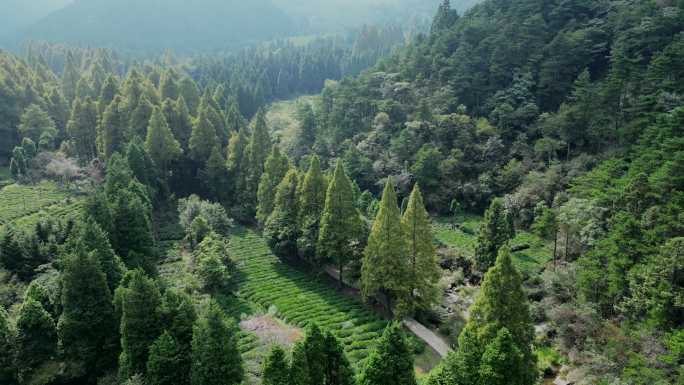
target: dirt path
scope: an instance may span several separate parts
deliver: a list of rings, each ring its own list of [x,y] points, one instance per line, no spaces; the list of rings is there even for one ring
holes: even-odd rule
[[[408,319],[404,319],[403,323],[407,328],[431,347],[441,355],[439,356],[445,357],[451,350],[447,343],[443,339],[427,328],[415,320],[410,318],[406,318]]]

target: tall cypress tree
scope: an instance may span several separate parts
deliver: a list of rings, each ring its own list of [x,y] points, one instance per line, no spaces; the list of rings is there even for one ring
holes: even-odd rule
[[[339,270],[339,283],[342,287],[344,269],[351,259],[355,255],[354,244],[360,242],[361,230],[362,223],[354,202],[352,184],[344,169],[342,162],[338,161],[333,177],[328,186],[324,208],[322,216],[318,244],[318,251],[320,256],[334,263]]]
[[[274,206],[276,189],[288,171],[289,165],[289,161],[287,157],[281,154],[279,146],[273,146],[271,153],[265,163],[264,172],[261,177],[257,193],[257,210],[256,217],[260,224],[264,225],[273,210]]]
[[[182,151],[179,142],[174,138],[173,133],[169,127],[164,116],[159,107],[154,107],[147,130],[147,135],[145,143],[145,148],[158,167],[162,169],[163,174],[165,177],[169,162],[180,156]]]
[[[30,382],[31,377],[40,366],[49,360],[53,359],[57,352],[57,334],[54,320],[38,301],[28,297],[21,306],[16,323],[16,360],[19,373],[20,382]]]
[[[204,164],[211,154],[213,148],[217,142],[216,130],[209,119],[205,109],[201,110],[200,111],[199,115],[193,124],[192,131],[189,141],[189,145],[190,157],[198,163]]]
[[[16,385],[16,370],[14,362],[13,335],[14,333],[11,326],[8,314],[2,306],[0,306],[0,384]]]
[[[119,89],[117,78],[113,75],[109,75],[105,81],[104,85],[102,87],[99,97],[97,101],[97,110],[99,115],[103,114],[106,108],[113,100],[118,93]]]
[[[495,263],[499,249],[509,241],[513,236],[513,226],[509,216],[505,209],[503,200],[499,198],[494,199],[485,213],[484,220],[480,226],[477,238],[477,244],[475,256],[476,263],[480,271],[485,272]]]
[[[228,323],[223,312],[217,303],[211,302],[207,313],[197,321],[194,330],[192,344],[192,360],[191,385],[225,385],[240,384],[244,377],[241,357],[237,345],[236,327]]]
[[[311,323],[307,327],[304,339],[297,342],[293,348],[291,370],[290,383],[297,385],[350,385],[354,383],[353,371],[338,340],[330,332],[324,332],[316,325]]]
[[[313,264],[316,264],[316,246],[318,241],[321,219],[325,204],[327,185],[327,181],[321,171],[319,158],[315,154],[311,160],[309,168],[304,178],[300,193],[299,224],[301,235],[297,242],[300,253],[306,260]]]
[[[128,142],[135,137],[145,138],[147,135],[147,128],[150,123],[154,107],[146,95],[142,93],[137,105],[130,113],[126,131],[125,132],[125,137]]]
[[[69,121],[67,123],[67,134],[74,142],[76,154],[83,164],[84,163],[96,157],[97,153],[97,144],[98,133],[97,129],[98,125],[98,114],[96,105],[91,99],[87,98],[86,100],[76,100],[73,104]]]
[[[415,385],[416,383],[413,361],[413,356],[407,343],[403,332],[399,323],[392,323],[385,330],[376,347],[371,353],[360,376],[359,385]]]
[[[247,125],[245,119],[242,115],[240,111],[238,103],[236,98],[231,97],[227,103],[226,112],[225,126],[228,133],[231,134],[237,132],[241,130]]]
[[[274,345],[270,351],[263,364],[262,375],[262,385],[291,385],[289,365],[285,352],[279,345]]]
[[[237,197],[236,203],[245,201],[242,197],[252,193],[247,190],[248,158],[248,139],[245,127],[237,132],[233,132],[228,145],[227,154],[227,159],[226,163],[230,178],[232,182],[232,195]]]
[[[124,99],[117,95],[105,110],[101,121],[98,127],[97,145],[99,154],[105,159],[109,159],[113,153],[123,150],[124,134],[128,124],[126,115],[124,111]]]
[[[196,321],[197,317],[192,299],[186,294],[172,289],[167,289],[163,295],[160,313],[163,329],[167,331],[173,339],[178,349],[178,359],[175,366],[175,378],[178,385],[186,385],[190,383],[191,360],[192,350],[191,346],[193,334],[193,327]]]
[[[399,208],[397,202],[397,198],[392,179],[388,178],[383,194],[378,213],[375,219],[368,239],[368,243],[364,252],[361,281],[363,296],[368,297],[381,293],[386,295],[392,308],[394,299],[399,301],[398,305],[406,304],[410,295],[410,273],[408,244],[404,227],[402,226]],[[402,308],[402,313],[407,310]]]
[[[256,207],[256,194],[254,194],[258,189],[259,182],[264,171],[265,161],[271,151],[272,145],[266,122],[265,110],[260,109],[255,118],[253,129],[249,144],[247,151],[249,157],[248,164],[248,172],[246,180],[247,186],[247,191],[250,195],[248,202],[250,212],[254,214]]]
[[[144,374],[146,370],[150,345],[157,339],[161,332],[161,322],[159,313],[160,297],[159,291],[154,281],[146,276],[141,270],[134,270],[125,289],[120,292],[121,298],[121,323],[120,327],[121,341],[121,354],[119,360],[119,378],[123,381],[136,374]]]
[[[298,197],[297,192],[298,178],[298,174],[295,169],[291,169],[278,185],[276,190],[273,210],[266,222],[264,232],[274,253],[282,258],[291,258],[296,255],[297,249],[297,239],[299,234],[297,221],[298,207]]]
[[[169,99],[174,101],[177,100],[180,95],[180,90],[176,78],[177,77],[173,69],[169,68],[163,72],[160,81],[159,87],[161,99],[164,100]]]
[[[67,256],[64,261],[64,268],[61,275],[62,297],[62,306],[63,310],[58,325],[58,333],[64,350],[64,354],[76,375],[89,378],[88,382],[93,382],[99,376],[116,365],[116,353],[118,349],[118,327],[115,323],[111,293],[107,284],[106,276],[102,270],[99,259],[94,253],[85,251],[85,245],[81,243],[74,253]]]
[[[107,235],[96,220],[89,216],[85,221],[78,229],[73,241],[68,246],[68,251],[77,252],[80,248],[88,252],[93,252],[97,258],[105,275],[108,286],[111,294],[117,288],[124,273],[125,267],[119,256],[116,255],[111,245]]]
[[[532,351],[534,331],[526,295],[522,286],[522,278],[513,265],[509,248],[505,245],[500,251],[495,264],[485,275],[480,292],[470,310],[471,316],[459,337],[458,349],[447,358],[443,374],[448,383],[488,383],[497,384],[505,380],[505,384],[520,385],[534,384],[538,377],[536,358]]]
[[[412,302],[407,307],[409,311],[417,308],[422,309],[428,309],[439,301],[440,295],[438,284],[441,273],[439,265],[436,258],[432,232],[429,216],[425,208],[420,188],[416,183],[409,199],[407,207],[402,218],[402,222],[408,243],[409,273],[410,291],[411,295],[408,299]]]
[[[184,100],[187,106],[189,111],[192,116],[196,116],[197,114],[200,101],[200,92],[195,82],[190,78],[186,76],[180,81],[179,85],[179,89],[180,95]]]
[[[183,385],[188,384],[181,380],[185,374],[181,371],[185,369],[180,364],[182,361],[182,353],[178,344],[174,338],[166,331],[150,346],[149,356],[147,367],[146,383],[149,385]]]

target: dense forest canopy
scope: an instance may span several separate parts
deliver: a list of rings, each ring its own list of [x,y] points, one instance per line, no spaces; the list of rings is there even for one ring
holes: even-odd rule
[[[60,43],[30,43],[23,54],[0,52],[0,294],[0,384],[170,384],[387,385],[684,384],[684,0],[485,0],[465,11],[446,0],[433,5],[433,18],[422,34],[417,23],[368,25],[342,35],[317,35],[302,41],[270,38],[291,34],[291,23],[315,33],[330,15],[295,2],[287,12],[277,8],[278,2],[164,2],[163,12],[146,12],[152,2],[78,1],[36,24]],[[147,54],[131,56],[108,47],[128,44],[126,33],[111,37],[113,23],[98,25],[85,15],[107,9],[100,17],[108,23],[118,16],[145,30],[136,47]],[[413,2],[362,2],[371,13],[388,7],[387,19],[423,12]],[[232,52],[211,53],[233,35],[253,33],[260,42]],[[193,46],[200,55],[157,54],[157,48],[170,43]],[[72,38],[93,38],[94,49],[68,45]],[[211,29],[211,33],[182,30],[182,25]],[[224,23],[230,17],[250,25]],[[72,16],[74,29],[63,27]],[[103,33],[89,35],[84,26]],[[263,13],[249,13],[263,4]]]

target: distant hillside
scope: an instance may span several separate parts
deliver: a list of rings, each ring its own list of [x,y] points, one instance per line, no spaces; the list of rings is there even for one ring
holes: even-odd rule
[[[357,27],[363,24],[375,24],[391,22],[400,23],[407,23],[413,20],[420,19],[431,20],[441,0],[329,0],[325,1],[315,0],[272,0],[275,4],[282,8],[285,12],[296,20],[299,27],[309,32],[327,32]],[[452,0],[452,7],[462,13],[473,5],[479,2],[479,0]]]
[[[4,0],[2,3],[2,12],[0,12],[0,38],[5,37],[34,23],[55,11],[62,8],[73,0]]]
[[[252,41],[267,39],[292,33],[295,27],[289,17],[267,0],[77,0],[71,4],[36,23],[20,35],[20,39],[31,39],[101,46],[107,46],[133,50],[160,50],[170,48],[178,50],[188,50],[219,49]]]

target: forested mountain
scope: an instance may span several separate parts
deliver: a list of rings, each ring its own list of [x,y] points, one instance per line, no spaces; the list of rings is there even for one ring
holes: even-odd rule
[[[1,169],[0,210],[0,384],[232,385],[244,383],[274,385],[532,385],[555,380],[578,384],[683,384],[684,372],[684,0],[485,0],[460,14],[445,0],[439,4],[428,32],[414,36],[400,49],[407,31],[393,27],[365,27],[348,38],[326,37],[301,44],[280,40],[227,54],[149,56],[142,62],[103,48],[77,48],[67,45],[31,44],[23,56],[0,51],[0,162],[9,166]],[[438,365],[416,370],[414,354],[427,350],[394,321],[412,318],[449,338],[451,350]],[[305,93],[318,94],[300,99],[291,115],[297,126],[284,131],[269,120],[269,103]],[[167,11],[141,17],[173,30],[160,16],[186,9],[188,20],[200,14],[199,7],[165,2]],[[277,24],[244,29],[266,35],[286,24]],[[205,35],[208,44],[222,34]]]
[[[243,1],[229,0],[196,0],[188,1],[172,0],[168,1],[154,0],[77,0],[21,32],[19,38],[53,42],[66,42],[74,44],[117,48],[141,52],[160,51],[170,48],[187,52],[198,52],[203,50],[224,49],[243,45],[250,42],[266,40],[293,34],[295,30],[292,20],[268,0]]]
[[[3,11],[0,15],[0,39],[6,38],[10,35],[16,34],[20,30],[29,26],[37,22],[48,15],[52,12],[62,8],[72,0],[35,0],[31,1],[21,0],[7,0],[2,3]]]

